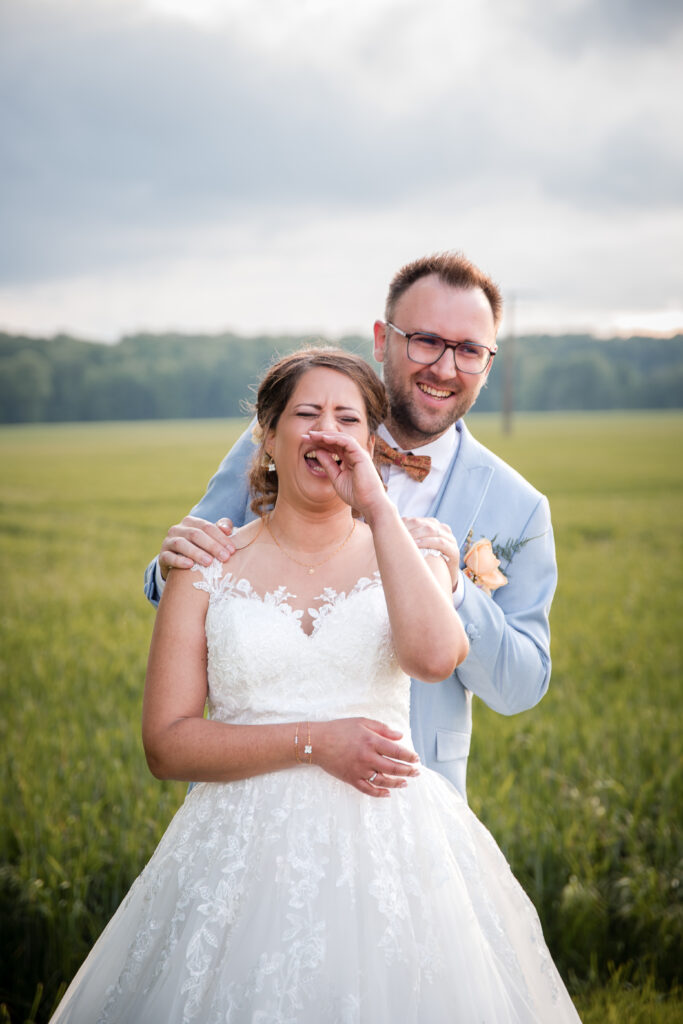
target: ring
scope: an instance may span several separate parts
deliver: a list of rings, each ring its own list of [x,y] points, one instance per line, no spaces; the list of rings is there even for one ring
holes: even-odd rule
[[[368,783],[373,783],[376,778],[378,774],[377,770],[373,772],[371,776],[367,779]]]

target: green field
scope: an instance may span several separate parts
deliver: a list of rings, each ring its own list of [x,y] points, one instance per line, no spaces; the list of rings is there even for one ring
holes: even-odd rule
[[[473,415],[470,424],[477,436],[513,464],[551,499],[561,580],[553,610],[553,677],[550,692],[535,710],[505,719],[477,703],[469,778],[470,803],[497,839],[541,914],[549,945],[587,1024],[680,1021],[683,1005],[677,987],[683,960],[682,843],[683,780],[680,732],[681,625],[680,612],[683,414],[520,416],[511,437],[501,437],[497,418]],[[45,1021],[61,986],[68,981],[151,852],[184,794],[184,785],[154,781],[145,765],[138,727],[145,663],[154,614],[142,595],[142,570],[166,532],[192,505],[238,430],[238,422],[178,422],[12,427],[0,429],[2,602],[1,627],[3,788],[0,869],[0,1022]]]

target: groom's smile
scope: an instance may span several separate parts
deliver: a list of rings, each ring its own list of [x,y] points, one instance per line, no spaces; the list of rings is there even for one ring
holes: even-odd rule
[[[428,384],[417,382],[417,387],[424,393],[434,398],[442,400],[448,398],[454,391],[440,389]]]

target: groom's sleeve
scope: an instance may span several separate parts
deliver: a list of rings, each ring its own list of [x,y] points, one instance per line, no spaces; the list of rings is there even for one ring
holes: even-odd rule
[[[490,596],[466,579],[464,596],[458,610],[470,643],[468,656],[455,673],[459,681],[497,712],[510,715],[533,707],[547,691],[551,672],[549,612],[557,581],[557,570],[553,535],[548,502],[541,495],[519,536],[520,540],[531,538],[502,569],[509,583]]]
[[[251,431],[253,423],[238,440],[222,461],[218,469],[209,482],[206,492],[198,504],[189,513],[212,522],[224,517],[230,518],[235,527],[240,527],[252,517],[249,507],[250,496],[248,488],[248,474],[251,461],[256,450]],[[146,568],[144,578],[144,594],[153,605],[157,606],[161,595],[157,580],[157,557]]]

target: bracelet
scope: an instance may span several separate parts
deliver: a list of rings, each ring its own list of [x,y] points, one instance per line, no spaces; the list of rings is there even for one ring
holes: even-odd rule
[[[295,733],[294,742],[296,759],[297,763],[302,763],[312,764],[312,748],[311,739],[310,722],[306,722],[307,732],[307,739],[303,749],[304,751],[304,759],[301,758],[299,751],[299,730],[301,723],[297,723]]]

